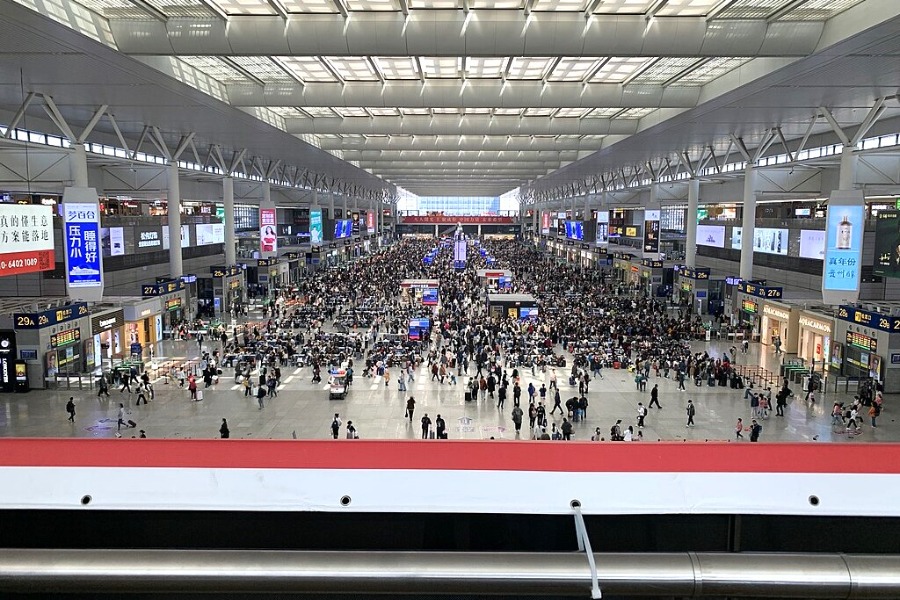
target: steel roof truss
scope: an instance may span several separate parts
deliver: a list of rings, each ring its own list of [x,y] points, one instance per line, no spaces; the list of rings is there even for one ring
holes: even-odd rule
[[[69,125],[61,114],[52,97],[42,94],[44,110],[59,130],[72,144],[77,143],[77,139]]]
[[[132,160],[135,160],[143,145],[149,133],[150,128],[149,125],[145,125],[139,138],[134,150],[132,154]]]
[[[150,140],[163,156],[166,160],[171,161],[172,157],[171,153],[158,127],[154,126],[150,126]]]
[[[107,111],[107,118],[115,133],[117,137],[122,148],[125,150],[126,154],[130,152],[128,145],[123,135],[113,114]]]
[[[195,135],[195,132],[191,132],[188,134],[182,136],[176,149],[175,152],[170,155],[170,160],[177,162],[181,156],[188,147],[190,145],[191,141]]]
[[[770,129],[765,132],[763,139],[763,143],[758,146],[753,156],[752,164],[756,165],[777,138],[777,133],[775,133],[773,129]]]
[[[829,109],[824,107],[819,107],[819,110],[829,124],[844,146],[851,146],[851,140],[840,126]]]
[[[731,141],[731,145],[737,148],[743,157],[745,161],[749,163],[754,162],[742,138],[736,136],[732,132],[729,136]],[[721,172],[717,164],[717,171]],[[727,161],[727,155],[726,158]]]
[[[247,152],[246,148],[241,149],[241,150],[233,152],[231,164],[228,170],[228,175],[231,175],[235,173],[237,168],[239,165],[243,166],[243,159]]]

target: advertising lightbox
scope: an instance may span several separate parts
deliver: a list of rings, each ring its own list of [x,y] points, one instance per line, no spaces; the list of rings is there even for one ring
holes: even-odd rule
[[[608,245],[609,237],[609,211],[605,210],[597,210],[596,237],[596,244],[602,246]]]
[[[277,232],[276,208],[273,203],[269,202],[260,204],[259,214],[260,234],[260,248],[261,256],[266,257],[276,256],[278,243]]]
[[[55,267],[53,225],[53,207],[37,205],[0,204],[0,276],[13,275],[50,270]]]
[[[860,281],[862,266],[862,246],[865,221],[864,195],[861,191],[840,191],[833,193],[829,200],[827,212],[826,245],[823,267],[822,284],[823,301],[827,304],[838,304],[856,302],[859,296]]]
[[[876,217],[876,228],[875,249],[874,274],[890,277],[900,277],[900,211],[894,210],[880,210]]]
[[[822,260],[825,255],[825,242],[826,232],[823,230],[801,230],[800,234],[800,244],[799,253],[800,257]]]
[[[697,245],[721,248],[725,248],[725,234],[726,230],[725,226],[701,225],[697,224],[697,235],[696,239]]]
[[[310,209],[310,244],[315,245],[321,245],[323,241],[323,224],[322,220],[323,214],[321,209]]]
[[[100,230],[100,215],[98,195],[94,188],[78,188],[72,187],[65,189],[63,200],[64,229],[63,236],[65,251],[66,281],[67,295],[74,300],[100,301],[104,288]]]

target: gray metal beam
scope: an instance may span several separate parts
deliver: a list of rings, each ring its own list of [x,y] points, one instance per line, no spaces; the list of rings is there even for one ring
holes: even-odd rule
[[[589,596],[592,575],[587,561],[575,559],[571,553],[499,553],[401,552],[116,549],[110,550],[34,549],[0,549],[0,591],[7,593],[261,593],[424,594],[438,590],[443,594],[476,595],[484,594]],[[647,554],[592,554],[597,566],[597,580],[604,593],[611,596],[758,597],[841,599],[897,598],[900,594],[900,555],[716,553],[683,553]]]
[[[450,116],[379,117],[322,118],[310,119],[285,119],[285,130],[293,134],[359,134],[382,135],[398,134],[405,135],[459,135],[480,137],[484,135],[598,135],[617,134],[628,135],[637,132],[638,120],[580,119],[548,119],[544,117],[493,117],[489,115],[474,115],[463,118]]]

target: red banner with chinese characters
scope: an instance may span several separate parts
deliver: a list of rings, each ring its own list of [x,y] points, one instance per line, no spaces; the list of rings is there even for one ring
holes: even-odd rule
[[[0,254],[0,276],[16,275],[33,272],[51,270],[55,268],[55,258],[53,250],[34,250],[19,252]]]
[[[445,224],[449,225],[458,224],[514,224],[515,220],[511,217],[503,216],[464,216],[442,215],[408,215],[401,218],[401,224]]]

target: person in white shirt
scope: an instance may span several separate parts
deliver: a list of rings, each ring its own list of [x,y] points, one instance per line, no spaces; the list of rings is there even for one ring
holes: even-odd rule
[[[633,436],[634,432],[633,430],[633,426],[628,426],[623,435],[623,441],[628,442],[634,441],[633,440]]]

